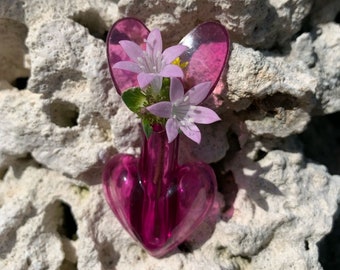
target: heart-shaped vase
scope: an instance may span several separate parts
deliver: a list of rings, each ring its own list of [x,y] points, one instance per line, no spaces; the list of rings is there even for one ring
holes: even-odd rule
[[[158,257],[163,256],[175,248],[189,236],[205,218],[214,201],[217,188],[215,173],[210,166],[202,162],[189,163],[180,165],[177,163],[178,153],[178,137],[169,144],[163,124],[152,125],[152,131],[150,136],[144,138],[141,154],[139,158],[125,154],[119,154],[110,159],[105,166],[103,176],[104,191],[107,201],[117,218],[128,232],[153,256]],[[211,84],[210,92],[214,89],[221,75],[229,54],[229,39],[225,28],[219,23],[210,22],[202,24],[189,33],[180,43],[189,48],[180,56],[180,62],[185,62],[183,84],[186,91],[193,86],[210,80]],[[126,18],[116,22],[111,29],[107,39],[107,50],[110,72],[117,91],[120,94],[133,87],[138,87],[137,74],[127,70],[119,69],[113,67],[117,62],[131,60],[118,42],[122,40],[132,41],[145,50],[145,40],[150,32],[141,21],[131,18]]]
[[[106,165],[103,177],[104,189],[107,200],[111,208],[123,226],[135,239],[139,241],[150,254],[158,258],[169,252],[186,239],[203,220],[213,204],[216,191],[216,181],[214,172],[207,164],[198,162],[181,165],[177,165],[178,139],[169,144],[164,130],[161,129],[153,132],[149,138],[144,138],[144,144],[140,158],[125,154],[115,155]]]

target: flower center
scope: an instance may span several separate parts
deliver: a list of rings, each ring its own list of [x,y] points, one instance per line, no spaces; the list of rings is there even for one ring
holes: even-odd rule
[[[143,56],[137,58],[138,64],[141,69],[146,73],[159,73],[162,69],[164,66],[164,61],[161,52],[157,51],[156,52],[152,50],[150,54],[145,51],[143,52]]]
[[[177,105],[173,104],[175,105],[172,108],[172,118],[177,120],[180,124],[180,125],[185,126],[189,123],[194,123],[194,121],[190,113],[192,111],[197,107],[189,104],[181,104]]]

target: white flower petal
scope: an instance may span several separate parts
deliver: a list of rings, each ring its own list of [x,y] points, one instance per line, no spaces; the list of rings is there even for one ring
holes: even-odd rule
[[[206,98],[210,91],[211,85],[212,85],[210,81],[206,82],[204,82],[197,85],[191,88],[186,94],[190,99],[190,104],[194,105],[198,105],[199,104]]]
[[[172,107],[170,102],[164,101],[163,102],[159,102],[154,104],[147,107],[146,108],[149,112],[159,117],[168,118],[172,117],[171,116]]]
[[[170,143],[176,138],[178,134],[179,124],[175,119],[171,118],[167,120],[166,125],[166,131],[168,139],[169,144]]]
[[[161,70],[159,74],[164,77],[178,77],[183,78],[184,74],[181,68],[180,67],[175,65],[170,64],[165,66],[164,66],[162,70]]]
[[[219,116],[212,110],[208,108],[201,106],[192,106],[193,109],[190,110],[187,115],[190,118],[196,123],[203,124],[210,124],[217,121],[221,120]]]
[[[184,90],[182,82],[177,78],[171,78],[170,85],[170,101],[173,103],[182,99],[183,99],[184,94]]]
[[[152,55],[155,57],[160,56],[162,52],[162,41],[161,34],[159,30],[160,29],[153,29],[149,34],[147,40],[147,45],[146,50],[147,54]]]
[[[141,58],[143,54],[143,50],[135,43],[131,41],[127,40],[121,40],[119,43],[122,47],[127,55],[131,58],[131,60],[137,63],[140,56]]]
[[[152,81],[151,82],[151,86],[153,90],[155,93],[159,93],[160,90],[162,86],[162,77],[156,75]]]
[[[166,64],[170,64],[172,62],[178,57],[185,51],[189,48],[188,47],[183,45],[174,45],[176,46],[172,46],[164,50],[163,55],[163,59]]]
[[[200,143],[201,139],[201,135],[200,131],[196,125],[194,124],[188,124],[184,125],[181,125],[180,128],[183,133],[189,138],[198,144]]]
[[[153,74],[142,72],[137,75],[137,79],[140,87],[143,88],[147,86],[147,85],[151,83],[151,82],[155,77],[155,75]]]
[[[113,65],[112,68],[120,69],[130,71],[136,73],[140,73],[141,71],[141,70],[138,64],[135,63],[130,61],[120,61]]]

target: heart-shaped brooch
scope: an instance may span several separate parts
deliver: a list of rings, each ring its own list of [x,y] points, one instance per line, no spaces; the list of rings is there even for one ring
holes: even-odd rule
[[[107,53],[110,72],[116,89],[129,109],[141,117],[144,141],[140,157],[124,154],[117,154],[110,159],[105,166],[103,174],[103,183],[106,199],[112,210],[125,229],[153,256],[161,257],[173,250],[191,234],[205,218],[214,201],[217,188],[215,173],[210,166],[202,162],[179,164],[177,160],[180,147],[178,137],[179,131],[197,143],[201,142],[201,134],[196,124],[208,124],[221,120],[214,111],[200,105],[214,89],[226,64],[229,53],[229,38],[226,29],[219,23],[209,22],[199,25],[183,38],[179,44],[163,50],[161,34],[157,28],[151,31],[140,21],[133,18],[125,18],[118,21],[112,26],[107,39]]]

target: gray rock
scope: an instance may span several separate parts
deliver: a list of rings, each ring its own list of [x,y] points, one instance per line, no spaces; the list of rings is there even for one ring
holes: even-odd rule
[[[305,133],[300,137],[295,136],[310,128],[310,119],[316,115],[335,114],[340,111],[340,71],[339,26],[335,21],[340,9],[338,1],[281,0],[257,1],[185,1],[181,0],[161,1],[114,1],[104,0],[48,1],[34,0],[25,2],[4,0],[0,5],[0,269],[7,269],[213,269],[323,269],[318,261],[320,242],[330,232],[340,197],[340,178],[334,162],[330,166],[329,159],[318,158],[330,147],[314,147],[315,144],[327,143],[329,139],[321,133]],[[164,259],[156,259],[148,255],[123,229],[105,202],[100,181],[103,162],[116,153],[140,154],[140,130],[138,118],[128,110],[115,90],[111,81],[106,60],[104,36],[112,23],[123,16],[133,16],[142,19],[150,29],[158,27],[162,32],[165,46],[176,43],[198,23],[209,20],[218,20],[228,28],[233,43],[228,72],[224,73],[220,85],[223,89],[216,92],[204,103],[219,112],[222,121],[210,126],[201,126],[203,143],[198,146],[181,137],[180,159],[184,161],[199,159],[213,164],[218,180],[219,192],[210,216],[185,243],[187,252],[176,250]],[[317,129],[326,129],[327,121],[318,120]],[[339,152],[335,136],[332,145],[334,155]],[[338,134],[337,129],[328,134]],[[302,141],[305,151],[299,146]]]

